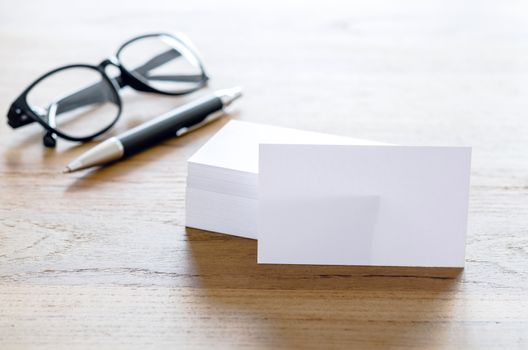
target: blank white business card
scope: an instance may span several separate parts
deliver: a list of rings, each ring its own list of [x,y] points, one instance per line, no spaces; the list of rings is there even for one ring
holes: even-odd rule
[[[467,147],[421,147],[399,146],[314,145],[261,144],[259,152],[258,263],[403,266],[464,267],[469,187],[471,149]]]

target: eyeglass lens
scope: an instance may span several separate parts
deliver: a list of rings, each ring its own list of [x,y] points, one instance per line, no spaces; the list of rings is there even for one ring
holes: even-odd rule
[[[157,90],[169,93],[181,93],[194,89],[203,83],[204,78],[202,68],[197,58],[187,45],[177,38],[167,35],[160,35],[145,37],[131,42],[122,48],[119,53],[118,58],[123,67],[130,72],[138,79]]]
[[[31,89],[27,96],[28,105],[43,121],[57,130],[71,137],[78,138],[89,137],[112,124],[118,116],[119,110],[119,103],[111,85],[98,70],[84,67],[73,67],[58,71],[46,77]]]

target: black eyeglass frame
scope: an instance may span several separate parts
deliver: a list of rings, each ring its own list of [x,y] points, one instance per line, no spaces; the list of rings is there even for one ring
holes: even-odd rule
[[[46,146],[50,147],[54,147],[56,143],[56,135],[66,140],[73,141],[85,142],[101,135],[114,126],[121,116],[122,108],[122,100],[119,94],[119,90],[124,87],[128,86],[137,91],[172,96],[178,96],[188,94],[198,90],[207,85],[209,78],[206,72],[202,61],[198,53],[186,42],[176,34],[165,33],[162,32],[158,33],[151,33],[138,36],[127,41],[119,47],[114,57],[106,59],[97,65],[81,64],[74,64],[62,66],[47,72],[32,83],[19,95],[11,105],[7,115],[8,119],[8,124],[15,129],[34,122],[37,122],[47,131],[43,141]],[[35,86],[48,77],[60,71],[72,68],[82,68],[95,70],[100,74],[102,78],[110,87],[118,109],[115,119],[108,125],[99,131],[84,137],[76,137],[66,134],[55,128],[47,121],[40,116],[32,109],[27,101],[28,94]],[[134,74],[134,71],[130,71],[125,68],[120,59],[120,55],[125,48],[132,43],[139,40],[151,37],[157,37],[159,36],[167,36],[176,40],[181,44],[193,55],[201,71],[197,85],[186,90],[176,92],[172,92],[160,90],[151,86],[139,76]],[[119,69],[120,75],[115,78],[110,78],[106,72],[107,66],[113,66]],[[172,48],[181,55],[184,55],[175,48]]]

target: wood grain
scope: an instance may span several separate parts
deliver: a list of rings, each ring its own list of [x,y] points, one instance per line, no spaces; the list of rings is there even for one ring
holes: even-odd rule
[[[334,2],[212,2],[129,1],[125,3],[92,1],[79,3],[57,0],[0,2],[0,110],[6,111],[12,100],[38,75],[61,64],[77,62],[96,63],[113,54],[121,42],[134,35],[154,30],[185,31],[200,49],[213,78],[209,90],[242,84],[246,95],[231,116],[180,139],[173,139],[116,165],[69,175],[59,173],[66,163],[90,147],[62,141],[54,151],[41,146],[41,131],[33,125],[14,131],[4,124],[0,125],[0,344],[2,349],[53,348],[203,348],[514,349],[528,349],[528,143],[528,36],[527,5],[521,2],[385,1],[344,3]],[[184,225],[186,159],[230,118],[405,144],[472,145],[473,157],[466,269],[256,265],[256,241],[188,229]],[[124,93],[124,116],[112,133],[117,133],[196,97],[168,98],[128,91]]]

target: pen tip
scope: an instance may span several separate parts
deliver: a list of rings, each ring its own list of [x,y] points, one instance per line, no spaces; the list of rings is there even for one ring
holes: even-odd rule
[[[222,102],[224,106],[225,107],[229,106],[233,101],[241,97],[242,95],[242,90],[239,86],[233,88],[218,90],[214,93],[223,100],[222,101]]]
[[[235,96],[235,98],[240,98],[242,96],[243,92],[243,91],[242,87],[238,86],[234,87],[231,90]]]
[[[63,173],[70,173],[71,172],[71,168],[69,168],[68,166],[64,168],[62,172]]]

